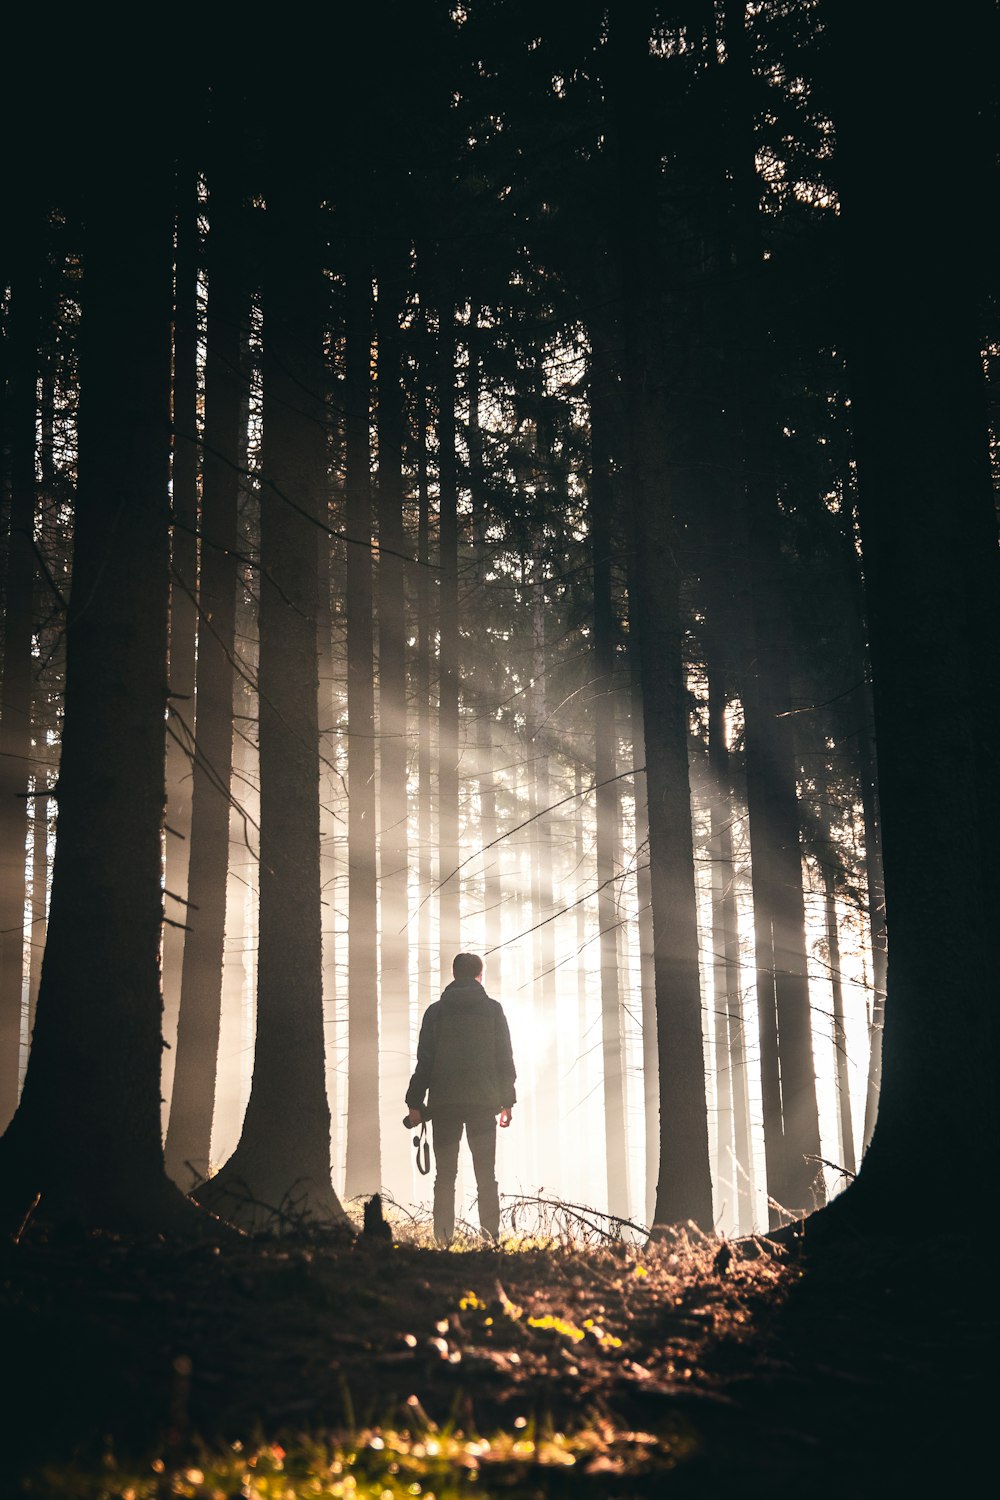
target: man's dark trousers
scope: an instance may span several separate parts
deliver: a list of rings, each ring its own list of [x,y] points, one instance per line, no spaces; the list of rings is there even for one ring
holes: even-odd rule
[[[432,1119],[433,1140],[436,1169],[434,1189],[434,1230],[437,1241],[448,1243],[454,1234],[455,1194],[459,1148],[464,1127],[472,1154],[478,1193],[479,1218],[483,1231],[495,1239],[499,1236],[499,1195],[495,1172],[497,1118],[492,1110],[470,1105],[435,1106]]]

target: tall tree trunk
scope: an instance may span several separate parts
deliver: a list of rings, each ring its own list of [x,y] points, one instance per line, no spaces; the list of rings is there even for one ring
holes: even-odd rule
[[[572,1064],[573,1093],[576,1097],[571,1111],[586,1109],[585,1060],[589,1050],[587,1045],[588,1021],[587,965],[584,952],[586,946],[587,902],[578,894],[584,879],[584,785],[582,769],[578,760],[574,767],[574,866],[577,882],[577,894],[575,903],[576,945],[575,967],[576,975],[576,1009],[577,1021],[575,1042],[576,1054]],[[583,1153],[578,1152],[573,1190],[580,1195],[580,1201],[586,1201],[586,1196],[592,1191],[590,1173]]]
[[[838,1097],[838,1112],[841,1141],[841,1164],[848,1173],[854,1174],[856,1170],[856,1158],[850,1088],[850,1074],[847,1048],[838,922],[836,908],[836,885],[835,872],[830,862],[823,866],[824,894],[824,912],[833,1006],[833,1037]]]
[[[829,1211],[831,1220],[850,1215],[867,1228],[896,1224],[915,1213],[930,1184],[947,1184],[948,1204],[974,1220],[992,1181],[1000,1135],[996,1081],[998,986],[995,956],[1000,828],[1000,651],[996,614],[1000,583],[996,510],[990,482],[977,297],[984,284],[989,240],[979,185],[991,168],[983,119],[997,43],[995,7],[975,4],[963,16],[960,68],[940,70],[934,33],[850,3],[837,18],[844,211],[851,305],[856,311],[849,352],[857,438],[861,531],[866,579],[884,857],[889,956],[881,1100],[874,1134],[856,1182]],[[940,76],[936,109],[921,108],[919,79]],[[921,196],[930,177],[939,185],[937,212],[928,216]],[[901,118],[910,122],[902,151],[896,127]],[[914,704],[920,704],[919,733],[914,733]]]
[[[418,728],[418,877],[419,909],[417,939],[418,943],[418,994],[421,1005],[429,1001],[432,969],[432,908],[430,898],[433,879],[431,798],[432,754],[431,735],[430,666],[432,646],[430,568],[430,511],[427,431],[428,427],[427,378],[425,355],[427,345],[426,312],[421,309],[421,352],[418,373],[417,411],[418,553],[417,586],[417,652],[415,674]]]
[[[649,855],[649,828],[643,707],[638,652],[629,649],[629,696],[635,813],[636,873],[640,959],[644,1114],[646,1146],[645,1159],[645,1222],[651,1226],[654,1220],[656,1187],[659,1175],[659,1088],[652,900]]]
[[[404,422],[399,322],[403,296],[399,267],[403,252],[395,246],[388,250],[379,273],[377,313],[378,357],[378,500],[380,548],[378,562],[379,699],[379,845],[382,1120],[384,1135],[382,1181],[398,1196],[410,1193],[412,1173],[408,1137],[399,1127],[411,1071],[408,915],[408,776],[406,622],[404,556],[406,544],[403,521],[403,456]]]
[[[94,163],[87,180],[78,484],[61,764],[55,795],[59,811],[48,934],[32,1048],[18,1112],[0,1145],[5,1221],[18,1218],[38,1193],[44,1216],[121,1230],[183,1229],[200,1218],[164,1174],[160,1128],[161,1000],[159,958],[162,900],[168,581],[171,266],[170,177],[142,101],[124,85],[113,117],[96,122],[82,159]],[[120,144],[121,111],[142,143],[141,162]],[[129,214],[121,215],[122,181],[129,183]]]
[[[492,694],[479,700],[477,714],[477,766],[480,808],[480,841],[483,851],[484,952],[489,955],[499,950],[502,942],[502,914],[503,890],[500,875],[500,856],[495,846],[498,836],[496,781],[494,766],[495,750],[493,736]]]
[[[751,867],[756,991],[764,1145],[770,1226],[780,1222],[789,1205],[785,1186],[787,1175],[782,1105],[775,982],[775,958],[772,928],[772,874],[767,856],[767,837],[763,830],[763,811],[761,807],[756,820],[758,832],[754,837],[754,824],[750,824],[752,859]],[[750,749],[752,734],[747,733],[747,778],[748,808],[756,811],[759,806],[757,791],[759,785]],[[752,693],[748,692],[744,680],[743,703],[751,724],[755,716]]]
[[[531,938],[526,957],[530,987],[525,999],[524,1014],[531,1034],[536,1035],[540,1032],[538,982],[540,969],[538,935],[540,899],[538,853],[536,843],[539,810],[538,787],[534,764],[535,728],[535,695],[530,686],[525,696],[525,720],[519,773],[523,781],[527,814],[527,830],[522,836],[521,852],[523,876],[519,870],[521,881],[526,884],[530,915],[526,937]],[[538,1089],[532,1088],[528,1099],[522,1102],[522,1112],[527,1114],[532,1140],[539,1140],[545,1127],[543,1115],[544,1102]],[[523,596],[528,594],[526,559],[522,552],[520,560],[520,581]],[[545,1069],[544,1061],[539,1067],[539,1059],[533,1058],[536,1079]],[[525,932],[523,904],[516,931]]]
[[[623,1039],[617,941],[618,918],[614,862],[619,823],[619,794],[617,780],[617,737],[615,707],[615,624],[612,594],[612,508],[607,387],[610,381],[606,353],[596,346],[591,405],[592,461],[590,493],[590,532],[593,575],[594,717],[596,828],[596,869],[600,959],[604,1105],[608,1206],[611,1213],[625,1217],[629,1214],[627,1168]]]
[[[500,853],[494,846],[498,833],[496,783],[494,769],[495,677],[492,641],[487,637],[485,659],[481,660],[478,671],[481,687],[476,696],[476,737],[483,889],[483,925],[486,955],[498,950],[502,941],[502,913],[503,891],[500,876]],[[481,391],[480,347],[477,313],[470,331],[468,376],[469,408],[468,436],[469,470],[478,589],[481,606],[485,610],[488,594],[487,507],[484,480],[480,409]]]
[[[750,1233],[754,1231],[754,1193],[755,1173],[749,1104],[749,1074],[746,1040],[746,1022],[740,980],[740,959],[736,891],[736,873],[729,839],[730,879],[723,897],[724,952],[727,977],[728,1027],[734,1108],[734,1139],[736,1158],[739,1228],[741,1232]],[[723,838],[724,857],[727,841]]]
[[[735,263],[742,271],[737,309],[738,402],[743,429],[745,517],[743,529],[748,541],[751,612],[748,659],[743,692],[767,1173],[772,1219],[813,1206],[824,1190],[813,1160],[821,1154],[807,968],[796,765],[787,644],[789,634],[775,477],[776,371],[770,358],[769,299],[774,295],[771,281],[763,278],[759,225],[759,192],[752,125],[755,84],[745,12],[727,4],[724,15],[734,160],[732,164],[736,207],[733,236]]]
[[[236,637],[245,672],[234,675],[232,799],[230,807],[230,848],[223,978],[223,1011],[221,1020],[215,1118],[213,1124],[211,1160],[225,1162],[239,1143],[253,1076],[259,912],[259,850],[252,835],[259,829],[259,694],[257,690],[259,567],[244,562],[238,570]],[[250,335],[260,329],[260,294],[248,303],[249,318],[241,344],[241,365],[247,376],[241,403],[240,436],[247,439],[246,467],[240,475],[238,527],[240,550],[244,557],[260,557],[260,497],[258,481],[250,478],[251,441],[251,386],[259,376],[258,340]],[[259,466],[259,446],[253,456]]]
[[[233,743],[233,674],[237,577],[239,474],[245,463],[245,439],[240,430],[242,407],[241,326],[245,311],[241,269],[243,236],[239,196],[225,176],[230,163],[220,163],[217,179],[211,183],[204,449],[194,763],[184,952],[173,1093],[165,1147],[166,1169],[185,1190],[209,1173],[222,997]]]
[[[24,965],[28,777],[31,763],[32,651],[35,562],[33,545],[36,503],[36,395],[41,327],[41,277],[44,248],[43,220],[39,208],[33,204],[24,211],[30,227],[22,236],[12,278],[9,326],[10,368],[7,397],[10,487],[10,519],[4,606],[4,643],[0,689],[0,1130],[11,1120],[17,1104],[19,1083]]]
[[[227,883],[225,943],[215,1111],[212,1130],[211,1161],[226,1161],[239,1143],[252,1077],[255,998],[253,960],[256,947],[256,930],[247,917],[256,909],[256,862],[248,845],[241,810],[247,807],[246,777],[256,774],[256,755],[243,734],[234,735],[233,760],[233,803],[230,807],[230,857]],[[235,683],[234,705],[238,713],[247,714],[257,708],[248,683],[241,679]]]
[[[438,424],[440,511],[439,657],[440,669],[439,756],[440,942],[442,983],[450,976],[452,959],[461,948],[461,876],[457,873],[460,860],[459,805],[459,748],[460,658],[458,568],[458,485],[455,420],[455,372],[456,350],[453,309],[447,302],[439,313],[439,405]]]
[[[708,678],[708,753],[710,773],[708,784],[712,881],[712,949],[714,1041],[716,1088],[716,1123],[718,1146],[717,1208],[725,1201],[732,1216],[738,1218],[738,1170],[735,1154],[735,1109],[729,1028],[730,1004],[730,980],[726,960],[726,895],[733,878],[729,827],[731,807],[728,791],[728,754],[725,723],[726,699],[717,674],[709,663]]]
[[[862,1150],[867,1150],[874,1131],[881,1086],[883,1034],[888,958],[882,843],[874,743],[872,734],[870,685],[866,682],[858,697],[858,760],[865,834],[865,865],[867,881],[867,900],[873,968],[872,983],[872,1004],[869,1031],[869,1050]]]
[[[379,1097],[376,841],[372,531],[369,420],[369,385],[371,302],[370,268],[360,244],[351,245],[347,277],[345,403],[347,567],[345,587],[348,665],[348,857],[349,861],[348,926],[348,1098],[345,1193],[348,1198],[376,1191],[381,1183],[381,1157]]]
[[[28,1012],[28,1030],[29,1038],[34,1025],[46,931],[48,872],[49,799],[47,794],[36,790],[32,803],[33,845],[31,871],[30,938]]]
[[[173,421],[171,475],[172,522],[169,621],[169,669],[170,699],[166,756],[167,834],[165,845],[165,883],[170,921],[163,926],[164,1036],[173,1043],[178,1022],[182,980],[190,842],[195,714],[195,668],[197,623],[199,475],[198,454],[198,350],[199,192],[198,173],[188,159],[176,171],[174,302],[173,333]],[[171,1100],[176,1053],[176,1045],[164,1057],[164,1097]]]
[[[656,214],[660,171],[649,74],[650,8],[642,6],[623,17],[615,37],[612,79],[619,168],[618,237],[633,533],[636,540],[634,620],[638,639],[645,731],[660,1100],[660,1159],[654,1224],[694,1221],[707,1229],[713,1224],[688,752],[687,691],[682,650],[677,529],[671,505],[667,443],[669,379],[664,364],[664,323]]]
[[[320,734],[320,816],[323,937],[323,987],[326,1045],[327,1089],[331,1111],[331,1156],[336,1186],[342,1155],[341,1086],[339,1063],[341,982],[338,973],[338,905],[343,800],[340,796],[340,778],[337,773],[337,748],[344,705],[334,652],[334,612],[332,599],[334,539],[321,533],[318,552],[317,650],[318,654],[318,715]],[[343,437],[340,416],[342,403],[334,393],[334,371],[328,366],[327,418],[329,426],[328,467],[332,473],[343,473]],[[332,529],[335,525],[332,493],[323,512],[323,523]]]
[[[545,738],[547,727],[544,585],[537,577],[533,587],[533,669],[532,704],[533,730],[530,736],[531,768],[537,817],[532,838],[535,921],[536,982],[540,990],[541,1035],[549,1040],[540,1057],[549,1081],[544,1093],[545,1107],[541,1122],[547,1139],[546,1167],[556,1181],[561,1175],[560,1136],[562,1115],[561,1062],[561,1038],[558,1025],[555,944],[556,921],[554,895],[551,806],[552,797],[549,759]]]
[[[329,1106],[326,1091],[322,982],[322,936],[320,871],[317,627],[319,518],[325,516],[327,483],[323,343],[325,305],[317,220],[318,206],[306,184],[274,183],[267,195],[263,361],[263,476],[261,498],[261,573],[259,687],[260,719],[260,915],[256,1040],[253,1081],[239,1147],[219,1173],[199,1190],[199,1198],[252,1226],[271,1220],[275,1210],[326,1221],[344,1216],[331,1182]]]
[[[857,545],[854,508],[849,502],[855,485],[849,472],[842,479],[842,505],[835,531],[836,546],[852,603],[849,632],[852,660],[864,664],[865,676],[853,696],[844,733],[856,739],[856,760],[863,814],[868,917],[873,969],[866,1100],[862,1145],[863,1152],[870,1141],[877,1115],[881,1076],[881,1054],[887,972],[887,939],[879,805],[873,725],[864,578]]]
[[[686,693],[681,648],[675,555],[664,499],[666,468],[651,424],[645,428],[645,461],[634,472],[637,530],[644,540],[636,563],[640,589],[636,612],[645,727],[660,1109],[660,1162],[654,1223],[667,1224],[691,1219],[708,1229],[713,1221],[705,1088],[697,921],[687,752]]]
[[[765,1141],[769,1192],[773,1216],[808,1208],[823,1186],[814,1162],[821,1153],[812,1046],[812,1030],[805,941],[805,913],[801,861],[799,804],[797,795],[793,719],[789,715],[788,673],[782,666],[778,641],[784,627],[771,610],[783,585],[775,570],[758,557],[753,582],[755,660],[744,679],[744,697],[749,826],[751,846],[758,1000],[765,1107]],[[759,538],[766,522],[759,514],[752,533]],[[751,552],[757,552],[760,544],[752,539]]]
[[[731,1184],[732,1210],[738,1233],[753,1230],[753,1176],[744,1021],[742,1005],[735,866],[733,856],[732,824],[733,812],[730,764],[725,715],[727,703],[717,672],[709,662],[709,755],[712,777],[713,939],[715,974],[715,1007],[725,1014],[725,1027],[719,1027],[717,1065],[727,1098],[731,1155],[726,1166]]]
[[[46,764],[47,732],[56,717],[44,675],[35,672],[33,697],[33,731],[35,770],[31,812],[33,828],[29,948],[28,1033],[29,1039],[34,1026],[46,930],[49,867],[48,854],[50,808],[48,792],[50,777]],[[39,430],[39,472],[42,505],[55,505],[57,501],[57,478],[55,460],[55,358],[51,349],[42,373]],[[41,582],[36,576],[36,593]]]

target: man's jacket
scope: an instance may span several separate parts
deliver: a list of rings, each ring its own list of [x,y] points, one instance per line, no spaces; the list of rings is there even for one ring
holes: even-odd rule
[[[428,1114],[442,1106],[476,1106],[490,1108],[495,1112],[515,1104],[515,1070],[508,1026],[501,1004],[488,996],[479,981],[450,982],[439,1000],[429,1006],[422,1020],[415,1068],[405,1097],[408,1108],[423,1108],[426,1091]]]

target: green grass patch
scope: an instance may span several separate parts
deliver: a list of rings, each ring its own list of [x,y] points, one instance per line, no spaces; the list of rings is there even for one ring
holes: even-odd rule
[[[649,1476],[666,1472],[693,1455],[698,1446],[692,1434],[678,1428],[668,1434],[620,1431],[599,1417],[572,1434],[558,1431],[525,1417],[516,1418],[512,1429],[485,1437],[453,1429],[378,1427],[320,1440],[299,1439],[285,1447],[281,1443],[235,1444],[225,1450],[205,1449],[180,1461],[159,1455],[144,1466],[121,1464],[107,1451],[98,1470],[70,1464],[45,1467],[25,1481],[22,1494],[45,1500],[166,1500],[170,1497],[206,1500],[303,1500],[329,1496],[342,1500],[456,1500],[471,1496],[538,1494],[539,1485],[568,1495],[605,1475]]]

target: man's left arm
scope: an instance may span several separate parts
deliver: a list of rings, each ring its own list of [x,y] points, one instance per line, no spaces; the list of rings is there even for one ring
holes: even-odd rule
[[[496,1069],[500,1100],[504,1111],[508,1113],[516,1101],[516,1092],[515,1087],[516,1073],[508,1024],[502,1008],[498,1002],[495,1029]]]

